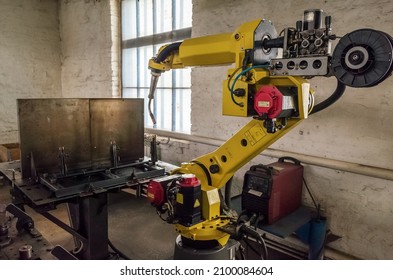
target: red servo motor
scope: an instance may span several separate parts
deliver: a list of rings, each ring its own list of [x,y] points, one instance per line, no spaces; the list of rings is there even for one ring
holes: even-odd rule
[[[287,117],[291,116],[295,108],[294,103],[294,96],[293,92],[284,90],[283,92],[276,87],[271,85],[267,85],[261,87],[254,97],[254,109],[259,116],[264,116],[271,119],[282,117]]]

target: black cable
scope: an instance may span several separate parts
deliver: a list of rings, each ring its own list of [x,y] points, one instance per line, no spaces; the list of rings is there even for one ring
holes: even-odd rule
[[[242,103],[238,103],[234,98],[234,93],[232,89],[231,90],[230,82],[238,71],[244,68],[242,67],[244,66],[239,66],[241,67],[236,68],[232,74],[228,79],[227,86],[229,91],[231,95],[232,102],[238,106],[243,107]]]
[[[253,233],[249,235],[253,236],[256,240],[257,244],[259,244],[261,245],[263,250],[259,253],[260,256],[262,260],[267,260],[268,258],[268,252],[266,244],[264,240],[261,235],[257,232],[256,231]],[[244,240],[248,247],[254,251],[254,253],[258,254],[258,253],[255,248],[252,247],[250,243],[248,243],[247,239],[244,239]]]
[[[246,260],[246,257],[244,251],[245,250],[243,246],[242,245],[241,243],[239,246],[239,252],[241,259],[242,260]]]
[[[335,90],[328,98],[314,106],[314,107],[310,113],[310,115],[318,112],[324,109],[325,109],[334,103],[344,94],[346,87],[341,81],[337,80],[337,85]]]
[[[128,257],[114,246],[112,242],[108,239],[108,244],[112,250],[122,258],[125,260],[130,260],[130,258]]]
[[[230,82],[239,70],[243,68],[243,66],[239,66],[241,67],[236,68],[229,78],[228,77],[227,87],[230,93],[231,92],[232,92],[230,84]]]
[[[225,185],[225,203],[228,208],[231,208],[231,192],[233,179],[233,175],[227,182]]]
[[[246,223],[249,219],[248,214],[248,210],[243,210],[238,216],[238,218],[236,222],[238,224],[242,224]],[[246,219],[245,217],[246,215]]]
[[[261,241],[261,244],[263,248],[264,252],[264,260],[267,260],[268,258],[268,252],[266,244],[263,238],[260,234],[256,232],[257,235],[259,240]]]
[[[155,59],[156,64],[157,63],[160,63],[164,61],[172,52],[177,51],[178,51],[180,46],[183,43],[181,42],[175,42],[177,43],[173,43],[167,46],[159,53]]]
[[[310,190],[304,177],[303,176],[303,181],[308,192],[310,196],[317,211],[319,212],[319,208],[320,208],[317,204]]]
[[[242,229],[244,233],[253,237],[256,239],[256,242],[261,244],[263,251],[263,255],[261,252],[261,259],[266,260],[268,259],[268,252],[266,244],[262,236],[255,230],[247,226],[243,226]]]
[[[261,258],[262,261],[264,258],[261,252],[259,252],[249,243],[247,239],[244,239],[244,241],[246,244],[248,248],[249,248],[257,255]]]
[[[221,189],[218,190],[220,201],[220,208],[221,212],[224,211],[228,211],[229,209],[223,196],[222,193]]]
[[[258,215],[258,216],[255,222],[254,229],[257,230],[259,225],[259,223],[260,223],[264,220],[264,216],[262,215]]]

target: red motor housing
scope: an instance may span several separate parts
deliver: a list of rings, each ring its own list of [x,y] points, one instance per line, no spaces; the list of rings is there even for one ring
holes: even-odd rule
[[[255,94],[254,101],[254,108],[256,112],[257,112],[259,116],[266,115],[270,120],[279,116],[282,110],[283,98],[283,94],[274,86],[262,86],[259,91]]]
[[[292,88],[287,88],[283,87],[279,88],[271,85],[266,85],[261,87],[254,97],[254,109],[259,116],[263,116],[269,119],[281,118],[285,117],[289,117],[293,116],[296,112],[297,105],[296,104],[296,97],[297,93],[296,89]]]
[[[160,206],[165,203],[167,199],[166,194],[166,192],[172,182],[180,177],[180,175],[172,175],[165,177],[151,180],[148,185],[147,192],[147,197],[151,204],[155,206]]]
[[[163,204],[165,196],[164,195],[164,189],[161,184],[161,183],[156,180],[151,180],[148,185],[147,192],[147,197],[150,202],[155,206],[159,206]]]

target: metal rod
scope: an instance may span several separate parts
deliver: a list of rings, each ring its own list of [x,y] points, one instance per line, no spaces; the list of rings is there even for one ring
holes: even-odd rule
[[[40,214],[64,230],[80,240],[85,243],[88,241],[86,237],[83,236],[76,231],[72,228],[49,213],[47,212],[42,212]]]

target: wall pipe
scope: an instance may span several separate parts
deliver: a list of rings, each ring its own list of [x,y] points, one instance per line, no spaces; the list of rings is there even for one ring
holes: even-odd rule
[[[293,157],[301,161],[302,163],[326,168],[348,172],[354,173],[371,177],[393,181],[393,170],[355,163],[331,159],[297,153],[278,150],[276,149],[269,148],[261,153],[261,155],[276,158],[287,156]],[[176,140],[181,140],[218,147],[222,145],[225,141],[217,139],[200,136],[154,129],[145,128],[145,132],[151,134],[155,134],[160,137],[165,137]]]

